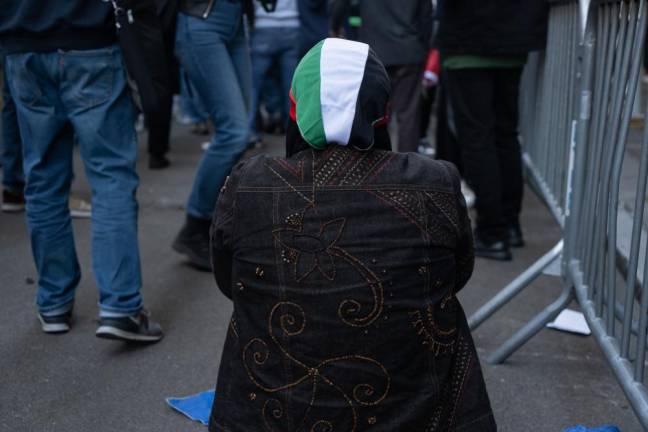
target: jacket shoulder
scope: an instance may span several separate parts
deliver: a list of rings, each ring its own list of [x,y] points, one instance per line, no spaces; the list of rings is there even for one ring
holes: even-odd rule
[[[427,187],[434,189],[444,189],[450,191],[454,191],[460,179],[457,169],[453,164],[445,161],[435,160],[428,157],[414,153],[395,153],[389,167],[384,170],[384,175],[378,182],[386,182]]]

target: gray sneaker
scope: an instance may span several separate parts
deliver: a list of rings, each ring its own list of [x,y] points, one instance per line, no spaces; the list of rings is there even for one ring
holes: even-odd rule
[[[97,337],[102,338],[144,343],[152,343],[157,342],[162,339],[163,333],[159,324],[151,320],[149,312],[143,309],[137,315],[122,317],[100,317],[99,326],[96,332]]]
[[[70,325],[72,313],[71,310],[63,314],[54,316],[45,316],[38,312],[38,318],[41,324],[42,331],[49,334],[64,333],[68,332],[70,329]]]

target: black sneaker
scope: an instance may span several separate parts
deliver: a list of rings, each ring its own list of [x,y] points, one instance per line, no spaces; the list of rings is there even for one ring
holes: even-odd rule
[[[475,256],[483,258],[504,261],[510,261],[512,258],[508,245],[505,241],[496,241],[488,243],[482,240],[477,236],[475,236],[474,243],[474,250]]]
[[[38,312],[38,318],[41,324],[42,331],[49,334],[64,333],[68,332],[70,329],[70,325],[72,312],[71,310],[63,314],[54,316],[45,316]]]
[[[175,251],[186,256],[189,260],[190,264],[201,270],[211,272],[212,268],[210,260],[209,233],[210,221],[187,216],[187,221],[174,241],[172,247]]]
[[[509,247],[518,248],[523,247],[525,244],[520,226],[516,224],[511,226],[507,228],[506,233],[507,242]]]
[[[162,339],[163,333],[159,324],[150,319],[150,315],[147,311],[143,310],[134,316],[120,317],[100,317],[99,326],[96,332],[96,337],[109,339],[130,341],[134,342],[151,343],[156,342]]]
[[[24,211],[25,207],[25,202],[24,195],[21,193],[17,194],[13,193],[6,189],[3,189],[3,201],[0,209],[4,212],[20,212]]]

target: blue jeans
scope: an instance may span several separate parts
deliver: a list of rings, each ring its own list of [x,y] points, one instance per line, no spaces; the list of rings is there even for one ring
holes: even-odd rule
[[[224,0],[217,0],[207,20],[179,13],[177,22],[176,53],[191,82],[199,93],[200,98],[214,125],[216,131],[207,150],[200,161],[187,206],[187,213],[195,218],[209,219],[213,216],[218,195],[226,177],[246,149],[249,131],[248,124],[248,113],[251,82],[249,53],[243,23],[241,2],[232,2]]]
[[[207,120],[209,116],[204,108],[197,92],[193,85],[189,80],[182,67],[180,70],[180,106],[182,115],[190,119],[191,123],[198,123]]]
[[[251,132],[256,133],[255,117],[257,112],[264,88],[273,66],[278,67],[280,72],[280,84],[282,117],[286,120],[290,107],[290,101],[288,95],[291,85],[294,72],[299,60],[299,45],[296,41],[300,41],[300,28],[261,28],[253,31],[251,37],[252,76],[253,82],[252,105],[250,120]]]
[[[22,163],[22,147],[17,118],[15,104],[9,90],[5,63],[4,72],[4,79],[2,95],[3,102],[2,113],[2,127],[1,136],[2,142],[1,153],[1,157],[3,169],[3,176],[2,183],[4,188],[15,194],[22,194],[24,187],[24,177]]]
[[[76,135],[92,192],[92,252],[93,270],[99,290],[100,313],[104,315],[123,316],[137,313],[142,308],[140,262],[137,235],[137,204],[135,195],[139,180],[135,170],[137,147],[132,103],[127,89],[120,50],[115,46],[95,50],[14,54],[7,56],[7,72],[11,93],[14,97],[23,145],[24,166],[27,182],[25,189],[27,217],[33,254],[39,276],[37,302],[40,312],[46,315],[58,315],[71,309],[80,276],[80,270],[75,249],[68,202],[72,173],[73,140]]]

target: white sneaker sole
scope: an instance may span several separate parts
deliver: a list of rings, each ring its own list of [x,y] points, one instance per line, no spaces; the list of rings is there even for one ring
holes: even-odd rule
[[[92,214],[91,215],[91,211],[78,210],[70,209],[70,216],[73,218],[91,218]]]
[[[115,327],[109,326],[100,326],[96,332],[96,336],[102,338],[112,339],[116,339],[140,342],[155,342],[161,340],[163,336],[162,335],[158,336],[144,335],[128,332]]]
[[[45,322],[40,314],[38,314],[38,318],[40,322],[42,327],[42,331],[46,333],[64,333],[70,331],[70,325],[63,323],[49,323]]]
[[[21,212],[25,210],[25,205],[23,204],[14,204],[4,203],[0,206],[0,210],[3,212],[7,212],[11,213],[16,212]]]

